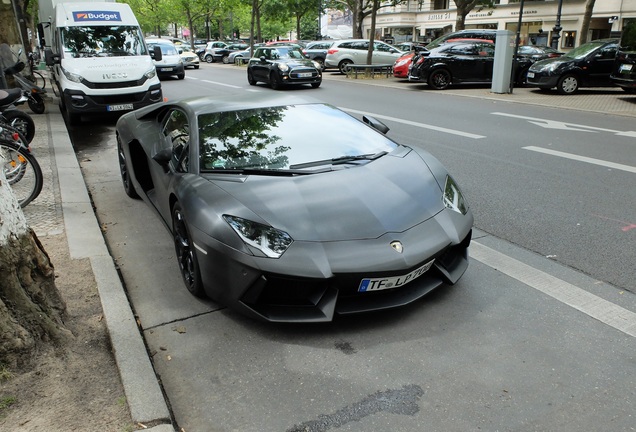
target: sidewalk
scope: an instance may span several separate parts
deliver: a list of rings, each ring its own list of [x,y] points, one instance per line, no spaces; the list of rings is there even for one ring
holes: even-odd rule
[[[75,259],[88,258],[94,272],[113,349],[133,421],[137,423],[158,425],[147,430],[155,432],[174,432],[168,407],[131,309],[112,258],[109,253],[99,226],[62,116],[57,106],[57,99],[48,101],[46,114],[33,116],[37,132],[31,146],[41,166],[46,180],[41,194],[23,210],[27,220],[38,236],[66,234],[71,258]],[[574,110],[590,111],[613,115],[636,116],[636,95],[629,95],[619,89],[604,89],[582,90],[580,95],[562,96],[552,92],[547,93],[528,88],[515,89],[512,94],[495,94],[483,88],[458,88],[439,92],[445,94],[484,98],[508,102],[534,104]],[[382,86],[407,89],[411,91],[428,91],[423,84],[409,83],[391,78],[370,80],[349,80],[343,75],[327,72],[324,80],[348,80],[354,85]]]
[[[23,210],[30,226],[39,237],[66,234],[71,259],[88,258],[95,278],[112,347],[132,419],[134,424],[157,425],[146,430],[156,432],[173,432],[170,413],[138,327],[112,258],[109,253],[99,225],[95,216],[90,198],[62,116],[55,101],[48,100],[46,114],[32,116],[36,125],[36,134],[31,144],[31,148],[41,166],[45,180],[41,194]]]

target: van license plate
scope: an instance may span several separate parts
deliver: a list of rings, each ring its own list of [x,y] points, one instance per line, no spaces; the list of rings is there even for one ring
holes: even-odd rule
[[[108,105],[107,107],[107,111],[113,111],[132,110],[133,108],[133,104],[120,104],[116,105]]]

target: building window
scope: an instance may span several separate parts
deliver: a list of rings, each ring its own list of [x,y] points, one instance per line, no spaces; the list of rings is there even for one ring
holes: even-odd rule
[[[449,1],[451,0],[434,0],[434,2],[433,9],[436,10],[445,9],[449,9]]]
[[[564,48],[574,48],[576,36],[576,31],[566,31],[562,33],[562,40],[561,47]]]

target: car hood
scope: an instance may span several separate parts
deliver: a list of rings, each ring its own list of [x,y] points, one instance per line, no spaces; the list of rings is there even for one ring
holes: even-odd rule
[[[575,60],[573,59],[561,57],[551,58],[540,60],[536,62],[531,66],[531,70],[536,71],[542,71],[548,69],[554,70],[560,67],[564,64],[573,62]]]
[[[278,63],[282,63],[286,64],[291,68],[302,66],[307,67],[315,67],[314,63],[312,60],[308,59],[291,59],[289,60],[281,61],[277,61]]]
[[[214,181],[215,184],[234,197],[244,207],[245,213],[234,215],[261,222],[285,231],[298,241],[337,241],[376,238],[388,232],[402,232],[432,217],[444,209],[440,186],[420,155],[413,151],[403,157],[388,155],[361,166],[338,167],[337,171],[292,177],[250,175],[244,182],[228,181]]]

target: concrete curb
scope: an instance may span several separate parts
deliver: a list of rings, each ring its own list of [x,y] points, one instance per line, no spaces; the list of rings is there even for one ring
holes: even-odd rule
[[[74,259],[89,258],[93,270],[108,331],[133,422],[137,424],[154,424],[158,425],[147,430],[158,432],[174,431],[169,410],[128,300],[94,213],[89,195],[61,113],[57,109],[55,104],[50,104],[47,113],[48,136],[52,144],[58,175],[63,216],[70,256]]]

